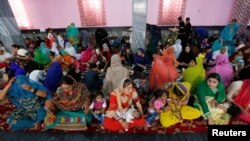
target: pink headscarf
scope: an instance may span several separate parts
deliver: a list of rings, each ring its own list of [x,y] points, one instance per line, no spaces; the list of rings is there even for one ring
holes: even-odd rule
[[[233,78],[233,68],[229,61],[229,60],[228,56],[224,54],[221,54],[217,56],[216,61],[216,65],[210,69],[207,73],[207,75],[211,73],[215,73],[213,72],[220,74],[220,75],[222,79],[223,84],[226,86],[230,83]]]

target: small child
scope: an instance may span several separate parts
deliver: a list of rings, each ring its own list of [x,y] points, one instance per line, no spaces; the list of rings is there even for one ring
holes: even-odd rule
[[[236,70],[242,70],[240,69],[244,68],[244,62],[243,55],[242,51],[239,51],[235,58],[236,66]]]
[[[133,119],[137,119],[141,118],[141,113],[136,109],[132,106],[131,105],[131,109],[130,107],[127,111],[124,112],[123,110],[122,112],[118,110],[117,109],[115,119],[118,120],[122,119],[126,120],[127,123],[133,123]],[[125,131],[128,131],[128,128],[125,128]]]
[[[156,99],[154,102],[149,102],[148,115],[146,119],[146,123],[148,127],[151,127],[151,125],[154,121],[159,119],[159,113],[163,112],[164,107],[167,106],[167,102],[168,94],[167,92],[161,89],[159,89],[155,91]]]
[[[97,119],[100,123],[101,130],[102,129],[104,129],[103,125],[104,117],[104,113],[107,106],[106,100],[103,97],[103,95],[101,91],[93,91],[94,100],[92,102],[89,108],[91,112],[95,119]]]
[[[143,94],[147,94],[149,91],[149,86],[150,88],[149,84],[150,85],[148,80],[147,77],[146,73],[143,72],[141,73],[139,78],[134,80],[135,88],[136,86],[137,91],[142,92],[140,93],[139,94],[139,95]]]
[[[125,112],[121,112],[117,110],[116,113],[115,119],[119,120],[120,119],[124,119],[127,121],[125,122],[132,123],[134,122],[131,120],[136,119],[141,117],[141,113],[136,109],[132,106],[132,108],[130,108]]]

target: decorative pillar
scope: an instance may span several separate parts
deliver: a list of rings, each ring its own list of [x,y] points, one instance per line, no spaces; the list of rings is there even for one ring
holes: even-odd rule
[[[131,39],[132,37],[131,46],[132,50],[134,53],[136,52],[138,48],[143,48],[145,50],[146,47],[145,42],[146,26],[147,8],[147,0],[133,0],[133,4],[132,22],[132,30]]]
[[[10,51],[11,45],[15,43],[15,44],[19,44],[24,45],[24,40],[19,28],[16,21],[10,6],[8,0],[1,0],[0,9],[0,40],[2,40],[6,49]]]

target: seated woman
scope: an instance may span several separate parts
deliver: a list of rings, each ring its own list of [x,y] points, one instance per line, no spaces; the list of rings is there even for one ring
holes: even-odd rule
[[[67,75],[62,77],[62,82],[61,87],[58,88],[55,96],[53,99],[53,104],[52,104],[48,107],[48,111],[47,115],[45,119],[45,129],[56,128],[54,129],[69,130],[86,130],[87,128],[86,124],[91,122],[92,118],[91,114],[89,113],[90,99],[89,91],[87,90],[86,86],[81,83],[75,81],[71,76]]]
[[[48,57],[50,52],[50,51],[47,47],[45,43],[46,42],[42,42],[40,45],[40,47],[35,49],[34,59],[35,61],[36,62],[43,65],[46,65],[50,63],[50,58]]]
[[[193,57],[194,59],[194,54],[190,51],[190,47],[188,45],[187,47],[186,45],[185,50],[183,50],[180,54],[178,58],[179,63],[180,63],[178,67],[180,69],[185,68],[186,69],[187,68],[189,63],[192,59]]]
[[[134,62],[135,66],[134,70],[139,72],[143,72],[141,71],[146,70],[148,65],[151,65],[151,62],[148,56],[144,50],[145,49],[139,48],[137,52],[134,56]]]
[[[80,64],[80,70],[82,71],[86,71],[87,65],[89,63],[96,63],[98,55],[97,54],[94,49],[95,43],[95,37],[93,36],[91,36],[89,43],[89,45],[87,49],[83,52],[81,53]]]
[[[46,67],[48,67],[45,77],[43,84],[51,93],[55,93],[57,89],[60,85],[61,80],[63,76],[63,72],[61,64],[58,62],[54,52],[50,52],[49,57],[51,60],[51,64]]]
[[[118,54],[114,54],[111,58],[111,64],[109,68],[108,67],[107,72],[104,79],[103,84],[103,90],[102,90],[104,95],[107,96],[113,91],[111,90],[113,90],[119,86],[119,82],[124,78],[128,78],[129,76],[129,69],[126,68],[122,66],[121,59],[119,55]]]
[[[174,61],[171,57],[167,56],[163,56],[155,55],[154,60],[150,74],[150,87],[152,90],[155,89],[161,88],[162,84],[166,83],[167,82],[173,82],[178,78],[179,74],[177,71],[175,66],[174,65]]]
[[[166,128],[174,125],[185,120],[191,120],[196,119],[200,117],[202,113],[197,109],[194,108],[187,105],[189,99],[190,93],[190,89],[191,85],[187,82],[180,83],[178,82],[174,82],[172,83],[168,83],[164,84],[162,88],[167,91],[168,91],[169,95],[168,106],[165,111],[160,114],[160,122],[162,125],[162,126]]]
[[[13,111],[12,111],[7,120],[7,122],[12,130],[18,130],[35,127],[37,125],[44,120],[46,113],[45,108],[44,110],[44,105],[46,101],[52,98],[51,93],[43,86],[38,82],[33,81],[27,78],[26,76],[20,75],[21,76],[13,77],[2,91],[1,90],[0,96],[0,100],[4,100],[7,96],[16,107],[17,108]]]
[[[194,92],[198,84],[205,79],[205,70],[203,66],[203,59],[200,57],[195,57],[197,58],[192,58],[196,60],[191,60],[191,62],[189,62],[189,66],[183,73],[183,81],[185,82],[189,82],[191,85],[191,91],[190,89],[191,94],[194,94]]]
[[[145,120],[143,117],[143,115],[141,118],[132,120],[132,122],[128,123],[125,120],[121,119],[116,119],[116,111],[118,110],[122,110],[126,111],[131,106],[133,102],[135,103],[138,110],[141,114],[142,116],[143,114],[143,112],[138,95],[136,91],[133,87],[132,82],[130,79],[124,78],[120,83],[118,88],[114,89],[112,93],[111,91],[109,102],[109,106],[106,112],[106,116],[104,120],[104,128],[108,130],[115,131],[121,131],[124,129],[133,128],[131,127],[140,126],[145,126]],[[120,105],[122,108],[124,109],[120,109]],[[120,98],[120,102],[119,100]]]
[[[224,55],[226,54],[221,54],[219,55],[218,55],[215,61],[215,66],[209,69],[207,73],[209,75],[211,73],[218,73],[221,77],[222,81],[224,85],[224,86],[228,86],[228,84],[232,81],[233,77],[233,68],[230,62],[229,61],[228,56]]]
[[[198,99],[198,101],[194,103],[194,106],[202,110],[204,118],[207,119],[208,119],[208,123],[209,125],[214,124],[218,124],[216,125],[223,124],[228,124],[229,120],[229,115],[225,112],[227,112],[227,107],[225,103],[224,102],[226,98],[225,90],[224,89],[224,85],[222,84],[220,75],[217,73],[212,73],[208,75],[206,79],[197,86],[196,93],[195,93]]]
[[[250,123],[250,97],[249,93],[250,87],[250,79],[247,79],[243,81],[236,81],[232,82],[228,88],[228,93],[227,95],[228,101],[232,103],[232,104],[236,104],[240,109],[241,110],[240,113],[239,117],[240,119],[249,123]]]

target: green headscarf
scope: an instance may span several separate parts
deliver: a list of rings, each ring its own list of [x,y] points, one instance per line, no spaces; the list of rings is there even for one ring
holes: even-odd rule
[[[207,102],[206,101],[206,97],[214,97],[214,99],[219,103],[221,103],[226,99],[226,95],[224,86],[222,82],[220,81],[217,87],[217,91],[215,94],[212,90],[208,85],[207,83],[207,79],[205,80],[198,85],[197,88],[195,95],[197,96],[198,100],[199,103],[205,116],[207,116],[210,112],[208,108]]]

